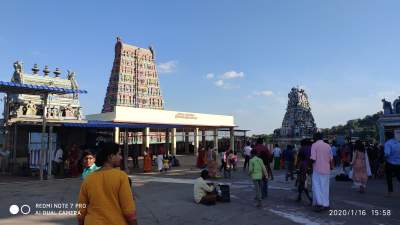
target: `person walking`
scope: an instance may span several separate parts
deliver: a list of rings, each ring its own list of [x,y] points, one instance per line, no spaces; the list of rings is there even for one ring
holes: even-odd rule
[[[393,175],[394,175],[400,183],[400,143],[394,137],[394,133],[392,132],[387,132],[386,134],[387,140],[384,146],[384,155],[386,163],[385,169],[385,173],[387,182],[388,191],[387,196],[392,196],[393,192],[393,186],[392,179]]]
[[[251,151],[252,158],[250,159],[249,168],[249,175],[250,175],[255,187],[256,195],[255,199],[257,202],[256,206],[258,207],[262,207],[262,191],[263,187],[262,180],[264,177],[268,177],[268,174],[264,165],[263,161],[257,156],[257,152],[254,150]]]
[[[290,176],[291,180],[294,180],[293,167],[294,169],[294,155],[293,146],[291,145],[287,145],[287,147],[285,151],[284,150],[284,155],[286,171],[287,171],[286,174],[285,180],[288,181],[288,179]]]
[[[282,152],[281,149],[280,149],[278,144],[275,144],[274,148],[272,152],[274,160],[274,170],[279,170],[280,168],[280,161]]]
[[[244,172],[249,166],[249,160],[250,162],[252,148],[251,148],[249,140],[248,142],[247,140],[246,145],[243,150],[243,152],[245,160],[243,170]]]
[[[311,205],[312,203],[312,199],[309,193],[308,186],[307,188],[306,181],[311,178],[310,177],[311,173],[311,162],[310,158],[311,154],[311,141],[308,139],[303,139],[301,142],[301,147],[299,151],[296,164],[299,170],[298,177],[297,176],[298,193],[297,202],[301,202],[302,193],[304,192],[306,196],[309,200]]]
[[[263,160],[264,165],[266,168],[269,176],[272,181],[274,178],[270,164],[272,160],[272,155],[269,150],[264,144],[264,142],[263,138],[258,138],[254,147],[254,149],[256,152],[258,157]]]
[[[330,175],[330,171],[332,168],[332,155],[331,148],[328,144],[324,142],[322,134],[318,132],[314,137],[315,142],[311,148],[311,159],[313,163],[312,185],[313,195],[313,205],[316,211],[320,211],[324,210],[329,209],[329,191]]]
[[[369,174],[370,176],[371,174],[368,161],[368,156],[366,152],[365,148],[363,144],[360,140],[357,140],[355,144],[353,155],[353,159],[351,163],[353,172],[351,177],[349,178],[353,179],[353,183],[355,187],[359,188],[359,193],[363,193],[364,194]]]
[[[127,174],[119,169],[122,157],[118,145],[114,143],[105,143],[100,146],[100,150],[97,154],[97,159],[96,164],[102,168],[94,172],[84,180],[81,185],[78,200],[78,215],[77,217],[79,225],[137,225],[136,211],[136,207],[131,188]]]

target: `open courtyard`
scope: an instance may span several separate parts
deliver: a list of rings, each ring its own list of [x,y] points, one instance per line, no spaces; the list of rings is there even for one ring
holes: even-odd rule
[[[331,179],[331,210],[318,213],[313,211],[305,199],[300,203],[296,202],[297,191],[294,186],[294,181],[285,181],[285,170],[274,171],[274,180],[269,182],[269,196],[263,200],[263,207],[259,209],[255,207],[253,185],[246,172],[242,171],[241,167],[233,173],[231,179],[218,179],[210,181],[220,183],[229,183],[231,187],[231,203],[218,203],[214,206],[205,206],[194,203],[193,196],[193,187],[194,179],[198,177],[200,170],[191,165],[195,161],[193,156],[181,156],[182,166],[161,174],[156,172],[148,174],[138,173],[131,175],[138,212],[138,224],[155,225],[184,225],[188,224],[197,225],[225,225],[298,224],[325,225],[358,224],[381,224],[390,225],[400,224],[400,194],[389,198],[385,197],[386,185],[383,179],[369,179],[368,188],[366,194],[361,194],[351,188],[352,182],[337,182]],[[74,215],[64,215],[74,213],[69,204],[75,204],[81,182],[80,178],[68,178],[42,181],[34,180],[22,180],[14,181],[10,179],[6,182],[0,182],[0,224],[10,225],[41,224],[57,225],[77,223]],[[25,204],[30,206],[31,210],[30,215],[11,215],[8,208],[13,204],[21,206]],[[373,210],[380,210],[376,213],[380,213],[384,210],[389,210],[390,215],[373,215]],[[54,209],[54,204],[67,204],[63,209]],[[43,215],[52,211],[58,213],[63,210],[62,215]],[[395,183],[395,190],[400,193],[399,183]],[[41,215],[34,215],[36,210]],[[26,213],[26,207],[22,210]]]

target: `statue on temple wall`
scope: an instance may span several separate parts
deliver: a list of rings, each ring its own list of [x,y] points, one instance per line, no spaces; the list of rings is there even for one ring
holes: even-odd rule
[[[393,104],[393,110],[395,114],[400,114],[400,97],[394,101]]]
[[[19,83],[23,83],[23,72],[24,74],[23,67],[23,63],[19,61],[18,61],[14,63],[14,73],[11,80],[13,82]]]
[[[81,110],[79,106],[78,108],[76,108],[75,112],[75,116],[77,120],[81,120],[82,118]]]
[[[387,101],[385,100],[387,99],[382,99],[383,105],[384,115],[393,114],[393,111],[391,102]]]
[[[20,103],[16,102],[10,102],[8,108],[9,106],[9,117],[18,117],[22,115],[23,115],[23,107]]]
[[[33,102],[32,104],[32,101],[29,101],[26,105],[26,114],[24,115],[32,116],[36,116],[37,108],[36,110],[36,106]]]

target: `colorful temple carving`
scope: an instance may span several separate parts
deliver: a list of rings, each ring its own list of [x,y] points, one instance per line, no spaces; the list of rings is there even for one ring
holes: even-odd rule
[[[54,72],[54,77],[49,76],[50,71],[47,65],[43,70],[43,75],[39,75],[40,69],[36,63],[32,69],[32,74],[25,73],[22,62],[18,61],[14,63],[14,72],[11,81],[16,83],[36,85],[45,85],[50,87],[54,87],[70,89],[78,89],[79,87],[76,80],[75,73],[68,70],[67,78],[60,78],[61,72],[58,67]],[[81,120],[83,116],[79,101],[79,97],[78,94],[66,94],[62,95],[49,95],[47,101],[47,119],[74,120]],[[43,114],[43,100],[40,95],[18,94],[11,95],[8,103],[9,119],[22,118],[40,119]]]
[[[104,101],[102,112],[113,112],[115,106],[123,106],[140,108],[163,109],[164,102],[161,93],[158,76],[156,68],[155,55],[154,49],[150,47],[147,49],[141,48],[123,43],[121,39],[117,37],[117,42],[115,45],[115,57]]]

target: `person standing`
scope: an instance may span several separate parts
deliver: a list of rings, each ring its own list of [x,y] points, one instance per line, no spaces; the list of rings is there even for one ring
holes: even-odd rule
[[[274,170],[279,170],[280,168],[280,163],[281,153],[282,153],[281,149],[280,149],[278,144],[275,144],[274,148],[272,153],[274,158]]]
[[[78,177],[79,175],[78,163],[79,155],[79,150],[77,145],[75,144],[73,144],[70,150],[68,155],[69,169],[69,176],[72,177]]]
[[[288,179],[290,176],[291,180],[294,180],[293,170],[294,164],[294,155],[293,146],[291,145],[287,145],[287,147],[283,154],[284,154],[285,163],[286,171],[287,171],[286,174],[285,180],[288,181]]]
[[[322,134],[318,132],[314,137],[315,142],[311,148],[311,159],[313,163],[312,185],[313,195],[313,204],[317,212],[324,210],[329,209],[329,195],[330,175],[330,171],[332,168],[332,155],[331,148],[328,144],[324,142]]]
[[[201,146],[202,147],[199,147],[197,158],[196,165],[198,168],[203,169],[206,165],[206,152],[205,148]]]
[[[143,163],[143,171],[146,172],[152,172],[152,155],[151,151],[147,146],[144,152]]]
[[[57,177],[63,175],[64,164],[63,161],[63,151],[61,147],[59,147],[56,152],[54,158],[54,164],[55,166],[54,171],[54,175]]]
[[[96,158],[95,155],[90,151],[88,150],[83,153],[83,172],[81,176],[82,179],[85,179],[88,175],[97,170],[101,168],[97,166],[96,167],[95,160],[96,162]]]
[[[338,160],[338,156],[337,152],[336,143],[332,142],[331,149],[332,154],[334,162],[334,166],[337,167],[339,165]]]
[[[249,162],[251,155],[252,147],[251,149],[250,143],[251,142],[247,141],[243,151],[244,156],[245,160],[244,164],[243,171],[245,171],[245,169],[249,167]]]
[[[350,163],[352,160],[353,145],[350,138],[348,138],[347,140],[348,144],[347,142],[342,149],[341,154],[341,159],[343,171],[344,171],[347,176],[349,171],[350,165]]]
[[[224,176],[226,178],[231,178],[231,172],[234,166],[234,155],[232,150],[228,150],[230,151],[226,152],[225,159]]]
[[[262,205],[262,201],[261,203],[262,197],[262,192],[263,186],[262,179],[265,177],[263,176],[268,177],[268,172],[267,172],[263,162],[258,156],[257,158],[257,152],[253,149],[251,153],[252,157],[250,160],[249,167],[249,175],[250,175],[255,187],[256,195],[257,207],[261,207]]]
[[[311,154],[311,141],[308,139],[303,139],[301,142],[301,147],[299,151],[297,159],[297,163],[296,163],[299,170],[298,178],[297,182],[298,188],[298,196],[297,201],[301,203],[301,198],[303,191],[309,200],[311,205],[312,203],[312,199],[309,193],[308,186],[307,188],[306,182],[309,177],[311,173],[311,162],[310,158]]]
[[[366,186],[368,178],[368,175],[370,175],[370,168],[368,171],[369,163],[367,163],[368,157],[365,148],[363,144],[360,140],[357,140],[355,144],[353,156],[353,159],[351,163],[353,169],[353,173],[351,179],[353,179],[354,186],[359,188],[359,193],[364,193],[365,191]]]
[[[400,143],[394,137],[394,133],[392,132],[387,132],[386,136],[388,140],[386,142],[384,146],[384,155],[386,162],[385,173],[387,181],[388,191],[388,192],[387,196],[391,196],[393,193],[393,186],[392,179],[393,175],[394,175],[400,183]]]
[[[208,161],[207,165],[209,173],[209,176],[213,178],[217,177],[217,166],[218,168],[217,161],[217,156],[216,149],[212,148],[209,148],[207,155],[208,155]]]
[[[139,168],[139,164],[138,160],[139,156],[139,148],[137,146],[131,145],[132,151],[133,167],[134,168]]]
[[[77,217],[79,225],[137,225],[136,208],[135,201],[133,197],[132,191],[127,174],[119,169],[122,158],[118,145],[114,143],[105,143],[100,146],[100,150],[97,154],[97,159],[96,164],[102,168],[94,172],[83,181],[81,185],[78,200],[78,215]]]
[[[163,144],[159,145],[159,146],[157,150],[157,161],[158,171],[161,172],[162,172],[164,168],[163,165],[163,161],[165,152]]]

